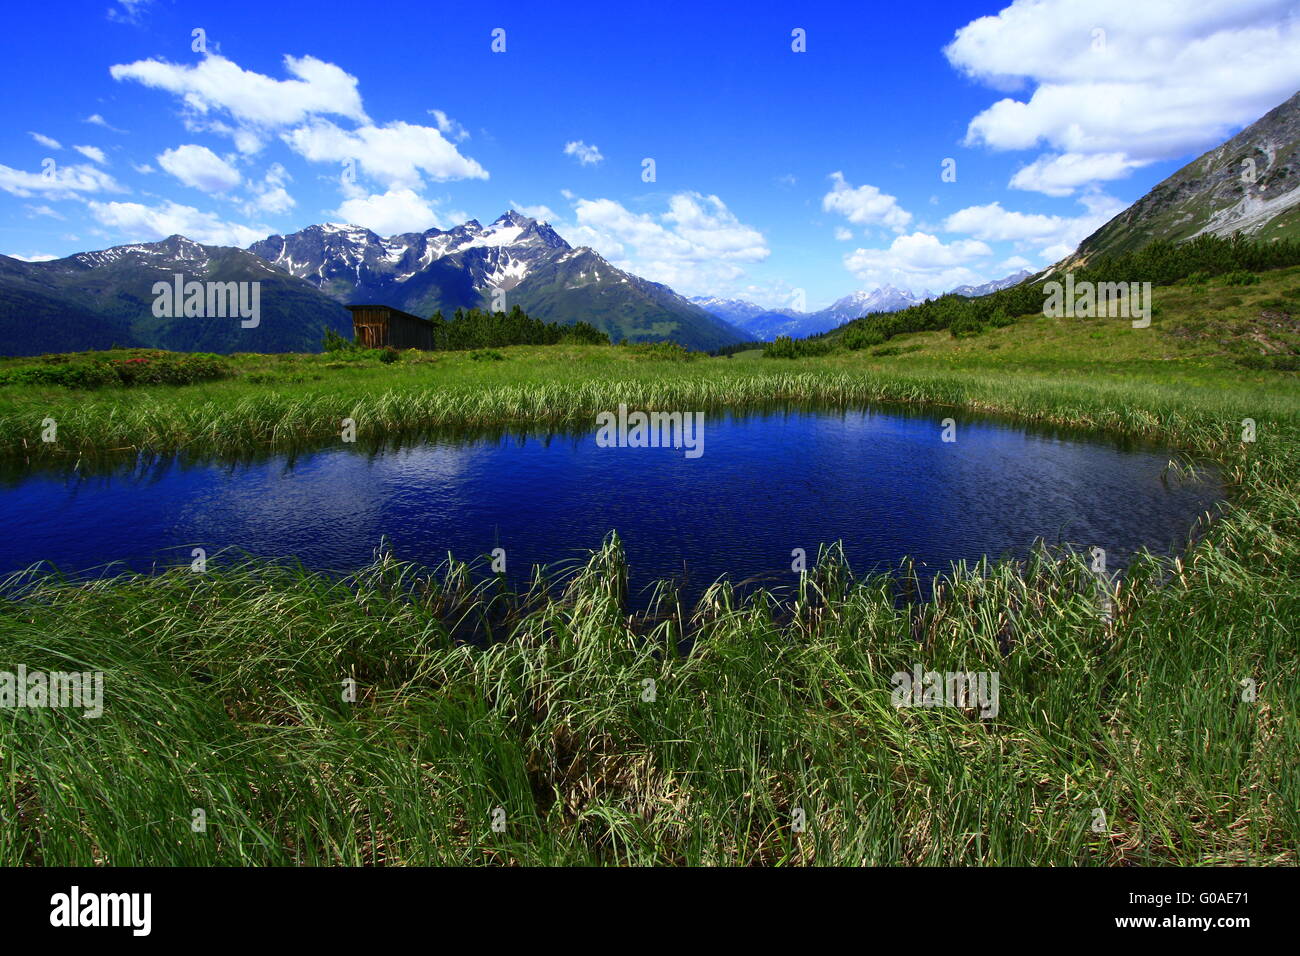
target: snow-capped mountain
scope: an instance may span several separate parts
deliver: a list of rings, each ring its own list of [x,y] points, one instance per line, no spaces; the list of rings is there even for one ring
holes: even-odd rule
[[[835,320],[834,327],[873,312],[887,312],[898,311],[933,297],[929,292],[924,292],[919,296],[910,291],[887,285],[870,291],[860,290],[838,300],[826,309],[813,314]]]
[[[743,328],[746,320],[771,312],[780,312],[788,310],[768,310],[750,301],[737,298],[726,298],[714,296],[692,296],[689,301],[716,316]],[[793,315],[798,314],[791,311],[787,313]]]
[[[862,290],[841,298],[825,309],[807,313],[786,309],[767,310],[747,300],[715,297],[695,297],[691,301],[740,327],[753,339],[770,341],[782,335],[799,338],[823,333],[871,312],[897,311],[932,297],[928,292],[918,297],[909,291],[897,289],[889,285],[873,290]]]
[[[990,294],[1016,285],[1035,274],[1029,270],[1023,270],[1004,278],[979,285],[967,285],[956,287],[950,291],[954,294],[969,297],[977,297]]]
[[[307,281],[341,303],[382,303],[422,316],[464,308],[520,307],[535,318],[564,323],[587,321],[608,333],[614,341],[670,338],[692,348],[710,349],[743,340],[745,333],[666,287],[620,270],[588,247],[573,248],[548,225],[510,210],[486,227],[474,219],[448,230],[434,229],[385,237],[359,226],[329,224],[312,226],[287,236],[275,236],[253,243],[248,249],[282,271]]]
[[[571,247],[548,226],[510,211],[485,228],[475,219],[446,231],[433,228],[421,233],[407,233],[385,238],[364,227],[331,223],[311,226],[288,236],[275,236],[253,243],[248,249],[281,270],[315,284],[328,293],[350,301],[359,301],[384,289],[419,281],[436,261],[454,260],[458,268],[467,272],[476,291],[499,287],[507,291],[517,286],[537,263]]]
[[[743,299],[701,296],[694,297],[691,301],[738,326],[756,340],[770,341],[782,335],[798,338],[824,333],[870,313],[898,311],[937,297],[927,290],[919,294],[889,285],[871,290],[859,290],[837,300],[826,308],[809,314],[786,309],[769,310]],[[971,297],[989,294],[1015,285],[1034,274],[1026,270],[1004,278],[976,286],[967,285],[950,290],[954,294]]]

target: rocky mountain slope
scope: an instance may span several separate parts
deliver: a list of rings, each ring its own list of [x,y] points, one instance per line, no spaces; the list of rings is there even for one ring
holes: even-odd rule
[[[1179,241],[1205,233],[1227,236],[1239,231],[1257,240],[1300,236],[1300,91],[1219,146],[1178,170],[1087,238],[1059,267],[1068,268],[1097,256],[1132,251],[1156,239]]]

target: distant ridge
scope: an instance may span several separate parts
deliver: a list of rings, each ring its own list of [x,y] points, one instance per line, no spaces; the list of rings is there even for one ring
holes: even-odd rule
[[[843,297],[825,309],[805,314],[792,310],[767,310],[747,300],[703,296],[692,298],[692,302],[741,328],[756,340],[771,341],[780,336],[801,338],[824,333],[870,313],[900,311],[936,296],[927,291],[919,294],[887,285],[873,290],[855,292]],[[951,291],[956,294],[971,297],[984,295],[1013,286],[1032,275],[1031,271],[1023,270],[1007,277],[976,286],[961,286]]]

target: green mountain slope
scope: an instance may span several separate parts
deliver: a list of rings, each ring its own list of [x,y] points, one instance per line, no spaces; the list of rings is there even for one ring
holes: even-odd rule
[[[241,249],[201,245],[179,235],[158,242],[122,246],[45,262],[27,263],[0,256],[0,354],[15,355],[107,348],[114,345],[225,353],[240,351],[277,352],[319,350],[325,325],[344,335],[351,335],[351,317],[345,308],[310,284],[276,270],[258,256]],[[155,282],[172,282],[179,272],[186,281],[259,282],[259,321],[256,327],[244,328],[239,318],[156,317],[153,312]]]
[[[532,316],[548,321],[570,323],[579,317],[609,335],[615,343],[625,338],[631,342],[672,340],[692,349],[710,350],[741,341],[746,337],[741,330],[695,305],[666,286],[618,270],[589,248],[581,247],[538,265],[525,282],[510,292],[510,299]],[[490,305],[490,299],[485,297],[484,305]]]

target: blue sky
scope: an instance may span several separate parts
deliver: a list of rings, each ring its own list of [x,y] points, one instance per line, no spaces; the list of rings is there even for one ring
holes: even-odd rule
[[[495,218],[511,206],[548,220],[573,244],[591,245],[616,264],[690,294],[740,295],[770,306],[821,307],[853,290],[887,284],[936,291],[1046,265],[1173,170],[1300,90],[1300,2],[1124,0],[878,4],[757,3],[533,4],[188,3],[180,0],[12,5],[0,48],[10,78],[0,150],[0,252],[36,259],[180,233],[202,242],[237,245],[323,221],[356,222],[386,234]],[[504,53],[492,50],[497,29],[504,30]],[[644,179],[644,160],[654,161],[654,182]]]

